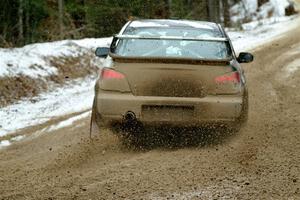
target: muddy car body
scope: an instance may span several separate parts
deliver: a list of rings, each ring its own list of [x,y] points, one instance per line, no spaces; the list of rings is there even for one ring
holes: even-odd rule
[[[236,58],[230,39],[219,24],[207,22],[179,20],[142,20],[128,22],[122,29],[120,33],[114,37],[110,48],[99,48],[95,51],[98,57],[106,57],[106,66],[100,70],[99,76],[95,88],[95,95],[92,114],[92,125],[113,127],[117,124],[125,124],[132,121],[137,121],[143,124],[158,125],[193,126],[197,127],[210,124],[223,124],[232,126],[245,122],[248,110],[248,99],[246,83],[242,68],[239,63],[245,63],[253,61],[253,56],[248,53],[242,53]]]

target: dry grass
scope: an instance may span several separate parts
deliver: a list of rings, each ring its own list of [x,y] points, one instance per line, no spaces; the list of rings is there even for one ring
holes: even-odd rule
[[[56,75],[52,75],[45,78],[39,78],[35,79],[28,76],[8,77],[0,78],[0,107],[3,107],[13,103],[25,97],[30,98],[36,96],[40,93],[49,89],[49,85],[57,84],[62,85],[68,80],[70,80],[82,77],[96,73],[97,67],[90,62],[93,57],[93,54],[88,54],[78,57],[54,57],[48,58],[52,66],[56,67],[58,69],[58,73]]]

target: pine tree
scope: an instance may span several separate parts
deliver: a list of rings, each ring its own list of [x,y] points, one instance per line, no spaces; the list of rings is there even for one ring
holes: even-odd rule
[[[230,19],[230,9],[228,0],[223,0],[222,3],[223,14],[224,24],[225,27],[229,27],[231,26]]]
[[[63,22],[64,12],[63,4],[63,0],[58,0],[59,19],[59,23],[60,37],[62,40],[64,37],[64,26]]]
[[[23,18],[24,4],[23,0],[19,0],[18,15],[18,19],[19,19],[18,23],[18,27],[19,31],[18,38],[20,44],[23,44],[24,35],[23,24]]]

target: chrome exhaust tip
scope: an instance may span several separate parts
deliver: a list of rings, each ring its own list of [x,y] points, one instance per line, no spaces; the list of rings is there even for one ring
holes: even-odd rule
[[[124,119],[127,123],[128,122],[136,121],[136,116],[134,112],[130,111],[129,111],[125,114]]]

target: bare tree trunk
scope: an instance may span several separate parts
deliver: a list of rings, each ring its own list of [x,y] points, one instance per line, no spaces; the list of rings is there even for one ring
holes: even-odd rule
[[[207,5],[208,9],[207,7],[208,13],[208,20],[212,21],[213,22],[219,23],[220,21],[220,4],[218,0],[207,0]]]
[[[26,0],[26,6],[25,21],[25,41],[26,43],[30,43],[32,42],[31,35],[30,20],[30,7],[29,2],[30,1]]]
[[[268,2],[268,0],[260,0],[256,1],[258,2],[258,7],[259,7]]]
[[[213,13],[213,8],[212,10],[213,7],[212,0],[206,0],[207,4],[207,20],[209,21],[213,21],[212,17]]]
[[[209,4],[208,0],[196,0],[191,3],[191,7],[190,9],[192,10],[191,17],[197,20],[209,20]]]
[[[60,38],[63,39],[64,37],[64,26],[63,21],[64,11],[63,4],[63,0],[58,0],[59,16],[59,24],[60,34]]]
[[[220,15],[221,11],[220,6],[220,1],[219,0],[215,0],[214,2],[215,10],[214,8],[215,12],[215,21],[216,23],[220,23],[221,19],[221,13]]]
[[[224,26],[226,27],[230,27],[231,24],[230,19],[230,11],[228,0],[223,0],[222,2],[223,12]]]
[[[23,25],[23,0],[19,0],[18,15],[19,21],[18,26],[19,32],[18,39],[21,44],[23,44],[23,38],[24,34]]]
[[[169,16],[172,16],[173,13],[172,12],[171,5],[172,7],[172,0],[167,0],[168,12]]]
[[[192,5],[192,0],[187,0],[188,5],[191,9]]]

